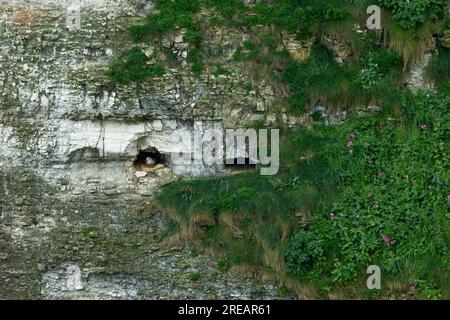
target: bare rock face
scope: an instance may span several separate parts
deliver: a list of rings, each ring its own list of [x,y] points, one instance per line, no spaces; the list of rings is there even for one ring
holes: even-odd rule
[[[322,41],[324,45],[334,53],[336,61],[340,63],[345,62],[353,53],[352,49],[350,44],[345,41],[342,40],[337,38],[333,35],[326,34],[325,36],[324,34]]]
[[[255,84],[256,90],[250,93],[243,86],[249,80],[231,66],[231,75],[216,77],[208,73],[194,78],[187,68],[169,69],[164,76],[137,84],[119,85],[113,83],[104,75],[112,59],[124,49],[132,46],[126,34],[127,26],[140,20],[152,7],[148,1],[130,0],[3,0],[0,4],[0,298],[103,298],[141,299],[150,298],[261,298],[275,295],[271,284],[260,284],[251,277],[220,273],[210,259],[201,255],[193,255],[184,249],[160,247],[161,234],[166,224],[164,216],[152,205],[151,196],[163,185],[180,177],[209,175],[217,172],[218,168],[172,166],[165,156],[172,152],[187,151],[189,147],[171,139],[171,133],[178,129],[193,130],[195,120],[202,120],[209,127],[230,128],[242,126],[265,117],[261,112],[279,97],[266,83]],[[217,33],[218,37],[211,40],[211,48],[227,61],[235,42],[243,40],[241,36]],[[141,151],[157,150],[165,161],[161,163],[142,163],[152,168],[143,171],[135,165]],[[164,41],[180,60],[186,58],[182,36],[173,33]],[[194,272],[200,274],[199,281],[190,281],[188,275]],[[151,51],[150,45],[142,45],[143,51]]]
[[[426,80],[425,71],[430,62],[432,57],[432,53],[426,52],[416,61],[412,63],[408,79],[407,80],[407,86],[414,92],[420,89],[428,88],[429,89],[433,89],[433,84]]]
[[[297,40],[294,35],[290,35],[286,34],[283,38],[284,38],[284,45],[288,51],[291,55],[291,56],[300,61],[304,61],[308,59],[310,56],[311,52],[311,48],[314,42],[314,39],[302,40]]]

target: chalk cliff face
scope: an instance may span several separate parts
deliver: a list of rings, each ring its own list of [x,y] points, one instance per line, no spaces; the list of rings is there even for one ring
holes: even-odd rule
[[[172,166],[167,156],[171,152],[188,150],[188,146],[173,140],[170,134],[177,129],[193,130],[195,120],[203,120],[206,127],[225,128],[242,127],[256,120],[275,121],[276,115],[265,116],[265,112],[282,94],[263,81],[256,83],[257,90],[245,89],[246,76],[231,68],[231,75],[204,75],[196,78],[182,68],[169,69],[164,76],[137,84],[115,85],[104,74],[114,56],[131,45],[126,32],[127,26],[139,20],[152,6],[151,1],[113,0],[42,0],[30,1],[11,0],[0,2],[0,298],[244,298],[274,296],[272,284],[261,284],[250,277],[220,273],[209,258],[177,248],[166,249],[158,245],[166,224],[164,217],[151,203],[151,197],[160,186],[181,177],[213,174],[222,168],[188,167],[179,168]],[[231,59],[235,42],[242,41],[242,35],[228,34],[214,29],[211,47],[219,59]],[[165,44],[182,61],[186,56],[182,33],[168,35]],[[198,281],[189,280],[188,274],[197,273],[201,276]],[[283,115],[283,119],[292,123],[303,121]],[[148,44],[142,48],[150,54],[152,49]]]
[[[222,166],[175,166],[169,157],[172,152],[191,152],[190,144],[174,139],[172,133],[179,128],[192,133],[196,121],[202,121],[203,129],[247,128],[256,121],[272,124],[278,121],[289,127],[309,124],[309,115],[296,117],[286,112],[282,103],[288,88],[267,78],[264,70],[252,70],[233,59],[236,50],[250,35],[216,27],[202,31],[210,62],[228,66],[226,75],[208,71],[194,77],[187,63],[188,44],[184,40],[184,30],[176,30],[165,35],[161,44],[176,62],[167,61],[167,70],[163,76],[127,85],[116,84],[104,75],[113,59],[132,45],[127,32],[128,25],[140,22],[153,7],[152,0],[0,0],[0,298],[262,298],[275,296],[274,284],[262,284],[250,276],[218,272],[210,258],[179,248],[167,248],[159,244],[167,225],[165,217],[152,203],[152,196],[165,184],[180,178],[223,174]],[[287,33],[283,38],[283,46],[295,59],[304,60],[309,56],[314,39],[300,41]],[[335,53],[336,60],[343,63],[352,52],[349,45],[326,35],[322,41]],[[409,83],[410,87],[422,87],[423,69],[429,59],[425,56],[423,61],[415,65]],[[332,115],[325,106],[317,106],[310,112],[320,112],[330,124],[343,120],[346,111]],[[138,45],[149,58],[158,53],[152,43]]]

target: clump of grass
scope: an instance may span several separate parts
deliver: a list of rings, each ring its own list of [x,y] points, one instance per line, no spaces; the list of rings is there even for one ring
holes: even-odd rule
[[[196,48],[192,48],[194,49],[189,50],[187,57],[187,61],[192,64],[191,66],[191,70],[194,74],[198,76],[203,72],[205,68],[204,63],[201,56],[201,51]]]
[[[214,66],[213,76],[214,74],[216,77],[220,75],[230,75],[231,73],[228,69],[223,66],[223,65],[218,64]]]
[[[201,277],[199,272],[192,272],[188,274],[187,277],[188,280],[195,282],[199,281]]]
[[[404,66],[403,71],[407,70],[408,63],[416,61],[422,56],[434,34],[437,33],[437,25],[428,21],[420,25],[414,30],[405,29],[393,20],[392,16],[388,11],[383,11],[384,35],[384,46],[393,50],[403,58]]]
[[[124,52],[112,63],[106,74],[108,76],[113,80],[121,84],[127,84],[134,81],[141,81],[150,77],[162,76],[165,71],[163,66],[158,64],[151,66],[147,64],[148,58],[142,50],[138,47],[134,47]]]
[[[290,103],[294,111],[303,112],[316,105],[330,105],[335,110],[357,105],[367,105],[371,103],[383,104],[390,95],[384,90],[395,91],[402,74],[399,66],[402,60],[392,52],[380,49],[366,53],[364,58],[360,62],[341,65],[335,61],[331,52],[323,46],[315,46],[312,51],[311,57],[304,63],[289,59],[281,75],[281,80],[289,86],[291,93]],[[369,84],[361,80],[360,67],[367,71],[366,75],[371,76]],[[376,67],[376,73],[372,74],[375,70],[367,69],[367,63]]]

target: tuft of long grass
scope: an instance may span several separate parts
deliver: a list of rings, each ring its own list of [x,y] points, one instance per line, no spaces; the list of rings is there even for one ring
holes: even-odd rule
[[[396,22],[392,19],[392,15],[387,11],[383,11],[383,20],[385,39],[384,44],[399,54],[403,58],[404,64],[403,70],[406,71],[409,63],[417,61],[423,54],[433,37],[433,35],[438,27],[436,23],[428,22],[424,23],[414,31],[404,29]]]

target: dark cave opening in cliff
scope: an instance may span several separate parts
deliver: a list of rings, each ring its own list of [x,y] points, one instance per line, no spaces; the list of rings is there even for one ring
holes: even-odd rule
[[[136,170],[142,170],[145,168],[150,168],[161,164],[165,166],[166,166],[167,161],[166,160],[165,155],[161,154],[156,148],[149,148],[144,150],[140,150],[136,157],[134,161],[134,166]]]

